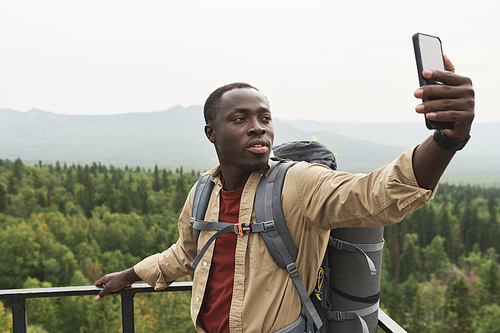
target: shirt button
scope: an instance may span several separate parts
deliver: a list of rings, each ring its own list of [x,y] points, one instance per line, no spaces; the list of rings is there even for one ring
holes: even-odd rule
[[[207,266],[207,262],[205,262],[207,261],[203,262],[203,266],[207,267],[205,266]]]
[[[198,296],[196,299],[196,302],[199,302],[200,300]]]

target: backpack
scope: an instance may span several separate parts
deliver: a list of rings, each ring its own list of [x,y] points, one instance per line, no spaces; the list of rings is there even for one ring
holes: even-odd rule
[[[379,302],[380,275],[376,275],[380,268],[383,241],[379,242],[383,228],[339,228],[331,231],[329,244],[319,271],[315,290],[309,295],[299,275],[295,262],[298,252],[289,233],[283,214],[281,204],[281,192],[287,170],[299,161],[324,164],[334,170],[337,168],[336,157],[327,147],[317,141],[295,141],[272,147],[275,157],[270,171],[267,176],[263,176],[257,189],[255,200],[256,223],[248,224],[203,221],[214,184],[210,175],[201,176],[195,188],[191,221],[197,243],[201,230],[218,230],[202,248],[191,265],[195,269],[212,242],[223,233],[234,232],[242,236],[246,233],[253,232],[260,233],[272,257],[280,267],[287,270],[298,291],[302,304],[301,315],[294,323],[278,331],[280,333],[291,332],[324,333],[331,331],[340,332],[357,332],[361,326],[362,333],[377,332],[377,313]],[[356,262],[355,277],[349,276],[346,283],[343,273],[337,274],[341,279],[335,279],[332,273],[338,266],[337,262],[345,260],[349,263]],[[375,289],[376,293],[368,293],[369,296],[359,296],[359,289],[365,293]],[[377,266],[367,253],[379,253],[375,260]],[[360,265],[365,272],[368,265],[370,274],[359,273]],[[369,328],[363,317],[372,317]],[[353,287],[348,285],[354,281],[361,282],[361,286],[355,283]],[[359,281],[358,276],[363,276],[366,281]],[[343,258],[339,253],[346,253]],[[342,305],[342,309],[336,305]],[[341,236],[342,240],[335,235]]]

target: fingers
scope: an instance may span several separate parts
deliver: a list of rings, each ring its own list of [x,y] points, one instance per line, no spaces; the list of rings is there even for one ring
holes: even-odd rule
[[[105,282],[106,276],[102,277],[95,282],[95,286],[101,286],[105,284]]]
[[[455,71],[455,67],[448,57],[446,55],[443,56],[444,60],[446,72],[447,71],[454,73]]]
[[[95,298],[96,301],[98,301],[105,297],[108,294],[116,296],[119,295],[115,292],[119,291],[124,288],[132,286],[130,285],[121,285],[117,287],[113,287],[113,284],[111,283],[107,283],[109,284],[104,284],[104,286],[103,288],[98,294]],[[98,285],[96,284],[96,286],[100,286]]]
[[[105,297],[110,291],[108,287],[105,284],[102,290],[101,290],[95,298],[96,301],[98,301]],[[96,285],[97,287],[97,283],[96,281]]]
[[[422,73],[424,78],[442,83],[443,84],[433,84],[420,87],[414,93],[415,97],[425,101],[415,107],[417,113],[424,114],[429,120],[447,122],[453,122],[455,128],[442,131],[450,138],[455,138],[459,139],[468,137],[472,121],[474,117],[475,99],[473,86],[470,78],[458,75],[453,73],[454,67],[447,57],[445,57],[445,64],[448,71],[430,70],[424,70]]]
[[[416,106],[415,110],[418,113],[425,114],[429,120],[450,122],[457,123],[471,123],[474,117],[474,109],[475,105],[474,98],[467,95],[465,97],[445,98],[434,100],[429,100]]]
[[[446,71],[434,70],[427,69],[422,71],[422,74],[425,79],[430,80],[436,81],[452,86],[468,85],[472,86],[472,82],[470,78],[456,74],[450,71]]]
[[[130,287],[135,281],[139,281],[140,279],[137,275],[132,267],[126,270],[119,272],[108,274],[96,281],[95,286],[104,286],[102,290],[98,294],[95,298],[97,301],[103,298],[109,293],[116,292],[126,287]]]
[[[474,91],[471,86],[467,85],[456,86],[452,86],[439,84],[430,85],[419,88],[415,91],[414,96],[421,99],[456,99],[466,97],[473,99],[474,97]]]
[[[102,289],[94,299],[98,301],[103,298],[107,295],[112,292],[116,292],[126,286],[124,286],[117,284],[116,279],[116,274],[108,274],[96,281],[95,286],[103,286],[103,288]]]

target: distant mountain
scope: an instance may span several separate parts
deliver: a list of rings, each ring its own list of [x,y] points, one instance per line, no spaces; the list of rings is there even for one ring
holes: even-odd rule
[[[409,147],[417,145],[433,133],[426,128],[422,118],[422,122],[416,123],[382,123],[378,124],[368,123],[322,123],[314,121],[302,120],[291,120],[287,121],[289,125],[299,127],[304,130],[312,132],[319,131],[324,131],[362,140],[364,140],[390,147]],[[446,173],[467,174],[500,174],[500,152],[497,146],[500,141],[500,123],[474,123],[471,132],[471,139],[465,148],[461,151],[457,152]]]
[[[102,116],[70,116],[35,110],[21,112],[5,109],[0,111],[0,158],[15,159],[19,157],[27,164],[34,164],[40,160],[44,163],[90,164],[95,161],[108,165],[152,167],[156,164],[162,168],[174,168],[182,166],[186,169],[205,170],[217,163],[215,151],[204,135],[204,123],[201,106],[183,107],[177,106],[165,111]],[[339,169],[355,172],[366,172],[390,162],[405,149],[417,144],[430,134],[422,124],[405,123],[401,124],[323,123],[312,121],[295,121],[274,119],[276,133],[275,144],[295,140],[310,140],[313,134],[338,155]],[[476,124],[471,141],[465,149],[458,153],[450,168],[450,172],[465,173],[499,173],[500,152],[492,147],[500,138],[500,133],[492,128],[499,124]]]

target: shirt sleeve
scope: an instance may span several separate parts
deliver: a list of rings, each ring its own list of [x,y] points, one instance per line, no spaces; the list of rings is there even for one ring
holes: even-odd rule
[[[437,187],[432,190],[423,189],[419,187],[414,174],[412,163],[413,152],[414,148],[406,151],[390,164],[375,170],[367,174],[355,174],[333,171],[321,165],[304,165],[296,169],[300,204],[304,213],[311,223],[322,229],[332,229],[340,227],[378,227],[395,223],[401,221],[405,215],[417,209],[430,201],[434,195]]]
[[[134,266],[135,272],[142,280],[158,290],[168,287],[172,282],[181,277],[188,275],[194,271],[190,266],[196,255],[196,243],[193,230],[190,224],[191,209],[194,192],[194,186],[190,192],[180,215],[178,223],[179,231],[179,238],[177,242],[164,252],[155,254],[146,258]]]

